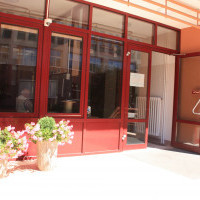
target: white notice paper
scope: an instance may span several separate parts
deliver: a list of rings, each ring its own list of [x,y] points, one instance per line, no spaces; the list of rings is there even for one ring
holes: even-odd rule
[[[145,75],[144,74],[136,73],[130,73],[130,86],[139,87],[144,87],[144,81]]]

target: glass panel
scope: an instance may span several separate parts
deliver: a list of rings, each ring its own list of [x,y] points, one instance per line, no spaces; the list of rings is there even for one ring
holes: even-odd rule
[[[123,43],[113,40],[105,39],[98,37],[92,37],[90,55],[90,69],[89,86],[89,90],[88,105],[91,110],[88,117],[93,118],[120,118],[121,91],[122,83],[122,72],[123,50]]]
[[[128,114],[128,118],[137,119],[145,119],[146,117],[146,109],[147,103],[146,105],[147,99],[147,90],[148,70],[148,53],[137,51],[132,50],[131,53],[130,73],[129,102]]]
[[[56,33],[52,33],[51,42],[50,68],[49,81],[48,104],[48,112],[57,113],[80,113],[80,103],[81,85],[82,63],[82,38],[73,36],[60,34]]]
[[[0,36],[1,34],[0,43],[0,112],[33,112],[34,104],[35,85],[35,81],[37,58],[37,51],[38,35],[38,31],[33,29],[26,28],[8,25],[1,25],[1,29]],[[32,36],[30,40],[30,35]]]
[[[177,33],[178,35],[177,31],[166,28],[159,26],[157,28],[157,46],[159,46],[175,50],[177,49]]]
[[[134,123],[128,123],[127,132],[127,145],[136,144],[144,144],[145,142],[146,125],[145,122],[136,122]]]
[[[199,91],[200,93],[200,85],[199,81],[200,73],[200,56],[195,57],[181,58],[181,63],[179,77],[179,87],[178,108],[178,119],[185,120],[196,121],[200,122],[199,115],[193,113],[192,111],[195,106],[199,100],[200,98],[200,94],[192,94],[192,91]],[[199,103],[194,111],[196,113],[200,113],[200,106]]]
[[[33,0],[35,1],[27,0],[0,0],[0,12],[12,14],[33,18],[39,19],[43,20],[44,19],[45,7],[45,0]]]
[[[128,39],[134,40],[140,42],[148,43],[149,44],[153,44],[154,42],[154,25],[150,23],[139,20],[132,18],[128,18]]]
[[[69,26],[77,27],[79,28],[88,29],[89,11],[89,6],[81,3],[68,0],[51,0],[50,4],[50,8],[49,15],[50,13],[50,18],[52,18],[55,23],[65,24]]]
[[[176,141],[183,144],[187,144],[187,145],[199,147],[200,135],[200,126],[198,125],[191,124],[177,123],[177,130],[176,137]]]
[[[97,8],[93,8],[92,25],[92,30],[95,31],[102,33],[104,33],[120,37],[123,37],[124,35],[124,16],[122,15],[107,11]]]

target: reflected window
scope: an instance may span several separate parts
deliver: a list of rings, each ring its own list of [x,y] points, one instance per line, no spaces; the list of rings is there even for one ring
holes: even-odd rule
[[[169,29],[164,27],[158,26],[157,29],[157,46],[163,47],[175,50],[177,49],[177,38],[178,32],[174,30]]]
[[[0,43],[0,112],[33,112],[34,110],[35,82],[36,69],[37,57],[37,49],[38,31],[33,29],[26,28],[2,24],[1,29],[0,36],[1,34]],[[35,40],[33,41],[28,40],[28,34],[35,34]],[[8,35],[5,34],[8,33]]]
[[[80,103],[81,85],[82,63],[82,38],[69,35],[65,35],[56,33],[52,33],[52,40],[54,41],[51,45],[50,67],[49,80],[48,104],[48,112],[53,113],[80,113]]]
[[[145,122],[136,122],[134,123],[128,123],[127,132],[127,145],[138,144],[144,144],[145,142],[146,125]]]
[[[45,0],[33,0],[35,1],[27,0],[0,0],[0,12],[17,15],[27,17],[43,20],[44,19],[45,7]]]
[[[89,86],[89,90],[88,105],[91,110],[88,117],[91,118],[120,118],[121,91],[122,83],[122,68],[123,54],[117,53],[120,48],[120,52],[123,52],[123,43],[116,41],[93,36],[92,38],[90,54],[90,69]],[[112,45],[112,55],[110,52],[110,48]],[[101,50],[102,45],[104,47],[104,51]],[[92,48],[95,46],[97,48]]]
[[[112,35],[120,37],[123,37],[124,35],[124,16],[119,14],[97,8],[93,8],[92,25],[92,30],[98,32]]]
[[[134,40],[140,42],[142,42],[150,44],[154,44],[154,25],[150,23],[136,19],[132,18],[128,18],[128,39]]]
[[[129,97],[128,117],[128,118],[137,119],[145,119],[146,117],[147,97],[147,90],[148,70],[148,64],[149,60],[148,57],[148,53],[139,51],[136,51],[132,50],[131,53],[130,73],[130,78]]]
[[[89,7],[88,5],[77,2],[76,2],[69,0],[51,0],[50,5],[50,12],[49,10],[50,18],[52,18],[54,23],[65,24],[69,26],[77,27],[79,28],[88,29],[89,13]]]

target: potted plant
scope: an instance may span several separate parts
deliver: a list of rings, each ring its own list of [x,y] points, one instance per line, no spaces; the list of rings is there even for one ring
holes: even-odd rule
[[[7,174],[7,168],[8,160],[11,159],[16,158],[23,155],[27,150],[28,148],[28,144],[26,136],[22,136],[24,135],[24,131],[15,131],[15,127],[8,126],[3,130],[0,129],[0,178],[5,177]]]
[[[31,141],[37,144],[37,164],[39,169],[43,171],[52,170],[55,166],[55,161],[56,163],[58,145],[64,145],[67,141],[67,143],[71,144],[74,136],[74,132],[72,132],[72,128],[74,127],[69,125],[69,119],[68,121],[62,120],[58,123],[55,122],[54,118],[50,117],[44,117],[40,119],[39,119],[37,123],[35,124],[34,122],[25,125],[26,131],[29,136]]]

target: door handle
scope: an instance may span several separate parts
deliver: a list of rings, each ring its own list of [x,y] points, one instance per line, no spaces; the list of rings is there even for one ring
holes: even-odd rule
[[[123,142],[124,141],[126,137],[125,133],[122,137]]]

